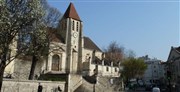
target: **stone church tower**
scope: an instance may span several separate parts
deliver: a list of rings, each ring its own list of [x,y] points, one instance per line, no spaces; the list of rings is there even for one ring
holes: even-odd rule
[[[66,45],[66,56],[67,54],[66,61],[66,72],[69,73],[77,73],[77,71],[81,70],[77,68],[80,66],[80,62],[82,61],[82,20],[81,22],[80,18],[77,13],[73,4],[71,2],[70,4],[63,16],[63,17],[60,22],[61,29],[59,33],[64,40]]]
[[[82,59],[82,52],[83,46],[82,39],[83,41],[82,30],[82,22],[76,11],[76,10],[73,4],[71,3],[70,3],[60,22],[60,29],[62,30],[58,30],[60,35],[61,35],[62,39],[64,39],[64,43],[66,44],[66,60],[65,64],[66,68],[66,73],[68,74],[67,87],[67,91],[70,92],[76,88],[74,86],[78,85],[77,84],[81,79],[82,78],[81,75],[77,75],[81,73]],[[79,86],[81,84],[80,82]]]

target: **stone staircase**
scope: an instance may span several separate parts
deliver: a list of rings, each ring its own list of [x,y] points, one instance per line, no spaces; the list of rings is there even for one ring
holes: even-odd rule
[[[105,77],[99,76],[97,80],[97,84],[96,82],[95,87],[94,86],[94,84],[87,81],[86,79],[82,78],[82,85],[81,85],[73,92],[93,92],[94,88],[95,89],[95,92],[118,92],[119,88],[119,87],[118,83],[114,82],[113,84],[110,84],[110,81],[111,77]],[[116,78],[112,78],[115,79],[116,82]]]
[[[71,77],[70,81],[71,80],[70,84],[71,88],[70,90],[73,91],[77,89],[81,84],[82,86],[82,76],[81,75],[73,74],[72,73]]]

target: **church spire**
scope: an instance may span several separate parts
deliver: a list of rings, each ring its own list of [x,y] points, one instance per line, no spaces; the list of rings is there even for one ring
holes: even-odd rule
[[[70,4],[67,9],[66,12],[65,12],[63,17],[66,18],[71,18],[81,21],[79,16],[78,15],[74,6],[73,3],[70,3]]]

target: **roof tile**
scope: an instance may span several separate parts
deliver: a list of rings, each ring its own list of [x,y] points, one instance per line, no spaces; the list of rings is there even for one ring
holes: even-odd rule
[[[74,3],[70,3],[70,4],[67,9],[63,17],[66,18],[71,18],[81,21],[79,15],[78,17],[78,13],[77,13],[75,8],[73,4]]]

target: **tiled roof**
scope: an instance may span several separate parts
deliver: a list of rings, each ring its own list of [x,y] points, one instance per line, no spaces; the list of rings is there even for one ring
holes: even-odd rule
[[[87,49],[101,51],[102,52],[100,48],[89,38],[88,37],[84,37],[84,48]]]
[[[81,21],[79,15],[78,17],[78,13],[77,13],[75,8],[73,4],[74,3],[70,3],[70,4],[67,9],[66,12],[65,12],[63,17],[66,18],[71,18]]]

